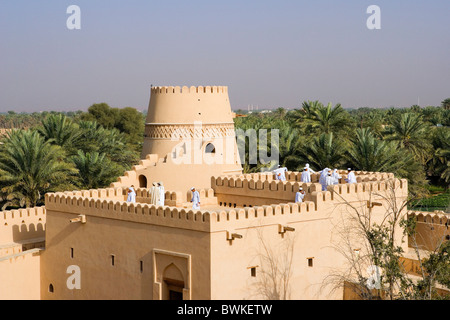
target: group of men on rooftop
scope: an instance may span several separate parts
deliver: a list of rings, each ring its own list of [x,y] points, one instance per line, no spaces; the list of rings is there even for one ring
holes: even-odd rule
[[[342,178],[339,174],[337,169],[332,170],[327,167],[318,173],[320,173],[319,182],[322,186],[322,191],[326,191],[328,186],[333,185],[337,185]],[[165,190],[162,182],[154,183],[151,189],[151,203],[160,206],[164,206],[165,196]],[[191,190],[192,196],[191,201],[193,210],[200,210],[200,195],[196,188],[192,186]],[[301,175],[301,182],[306,183],[311,183],[311,174],[317,173],[310,168],[309,164],[306,164]],[[278,166],[278,168],[273,171],[276,180],[286,181],[286,173],[289,170],[285,167]],[[301,186],[295,197],[295,203],[299,203],[303,202],[306,194],[304,189]],[[136,203],[136,193],[133,186],[131,186],[128,191],[127,202]],[[354,171],[350,168],[348,168],[348,175],[345,181],[350,184],[357,182]]]
[[[319,182],[322,186],[322,191],[326,191],[328,186],[333,185],[339,184],[341,177],[338,172],[338,169],[334,169],[333,172],[330,168],[326,168],[320,171]],[[302,172],[301,177],[301,182],[306,183],[311,183],[311,174],[317,173],[310,168],[309,164],[306,164]],[[286,167],[279,166],[274,172],[276,180],[286,181],[286,177],[285,175],[288,170]],[[357,183],[356,177],[354,171],[350,168],[348,168],[348,175],[345,181],[350,184]],[[303,202],[305,196],[305,192],[301,186],[296,194],[295,199],[295,203],[299,203]]]
[[[155,181],[150,189],[150,203],[159,206],[164,206],[165,202],[165,190],[164,186],[162,182],[158,182],[157,184]],[[132,203],[136,203],[136,193],[134,185],[132,185],[132,186],[128,188],[127,201],[128,202]]]

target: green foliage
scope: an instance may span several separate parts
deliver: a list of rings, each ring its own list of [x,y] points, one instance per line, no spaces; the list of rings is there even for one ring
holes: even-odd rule
[[[326,133],[327,134],[333,133],[338,134],[344,134],[352,125],[352,120],[346,111],[345,111],[339,103],[333,107],[330,102],[326,107],[318,101],[307,101],[302,104],[302,109],[294,111],[290,116],[291,120],[297,125],[303,127],[305,131],[314,134]]]
[[[115,126],[118,130],[126,135],[128,143],[136,145],[136,143],[139,147],[139,143],[142,139],[144,130],[145,120],[143,114],[133,108],[127,107],[119,110],[119,118]]]
[[[429,211],[426,209],[430,208],[443,210],[447,210],[450,206],[450,191],[447,191],[447,192],[434,195],[427,197],[414,201],[411,202],[411,206],[414,210],[418,210]]]
[[[44,194],[48,192],[57,191],[62,191],[70,186],[72,178],[77,171],[72,164],[64,161],[65,157],[65,151],[59,146],[53,145],[47,141],[36,131],[20,131],[11,131],[4,141],[4,146],[0,152],[0,183],[2,194],[5,195],[3,201],[5,205],[10,205],[31,207],[42,204]]]
[[[13,131],[7,136],[2,139],[3,144],[0,149],[0,203],[3,207],[10,206],[18,207],[39,205],[43,203],[44,193],[77,189],[86,189],[107,187],[139,160],[139,152],[137,147],[140,143],[139,132],[143,137],[143,116],[133,108],[127,108],[117,113],[118,124],[122,131],[107,123],[109,115],[115,115],[106,104],[93,105],[90,116],[97,116],[112,128],[105,128],[96,122],[81,120],[86,114],[78,112],[69,114],[57,113],[51,113],[39,114],[40,123],[34,123],[32,128],[26,131]],[[7,117],[18,116],[17,114],[9,113]],[[136,123],[133,128],[132,123]]]
[[[417,113],[407,112],[393,117],[386,131],[385,138],[388,141],[394,141],[398,147],[404,150],[407,150],[413,154],[423,165],[430,159],[430,153],[432,149],[430,142],[429,135],[430,128],[422,119],[421,115]]]
[[[140,152],[142,145],[144,132],[145,120],[144,114],[131,107],[127,107],[122,109],[112,108],[107,103],[101,103],[90,106],[87,113],[81,115],[81,120],[95,122],[106,129],[116,129],[123,133],[127,143],[136,151]]]
[[[94,104],[88,108],[88,113],[81,116],[81,119],[87,121],[96,121],[98,124],[107,129],[111,129],[115,127],[116,124],[119,120],[119,109],[111,108],[108,104],[104,103],[100,103],[98,104]]]
[[[75,153],[74,146],[79,142],[80,136],[79,127],[75,124],[69,118],[61,114],[56,115],[51,115],[42,121],[42,125],[37,128],[38,132],[43,136],[45,140],[51,143],[59,146],[63,148],[70,154]]]
[[[81,150],[86,153],[91,153],[96,152],[100,154],[104,154],[112,161],[122,166],[124,170],[128,170],[134,164],[138,162],[139,158],[139,153],[134,150],[133,147],[127,144],[125,134],[116,129],[105,129],[96,122],[84,121],[79,121],[80,134],[76,148],[77,150]]]
[[[446,110],[450,110],[450,98],[448,98],[442,101],[442,108]]]
[[[393,172],[397,177],[408,179],[411,197],[424,197],[429,193],[426,188],[430,181],[448,187],[450,183],[449,143],[450,139],[450,111],[440,107],[422,107],[378,109],[364,108],[344,110],[341,105],[324,105],[318,101],[304,101],[300,108],[288,111],[280,109],[268,114],[257,113],[234,119],[236,128],[241,130],[254,129],[258,132],[262,129],[278,129],[280,136],[280,146],[274,146],[280,153],[280,163],[292,170],[299,170],[307,163],[314,163],[314,170],[321,170],[325,167],[352,167],[357,170]],[[245,172],[261,170],[264,166],[259,165],[253,166],[244,163]],[[341,161],[334,161],[323,160],[333,158],[333,153],[341,155]],[[245,148],[246,160],[249,148]],[[334,148],[335,143],[340,147]]]
[[[440,176],[441,179],[448,184],[450,184],[450,127],[443,127],[436,130],[434,135],[433,144],[435,152],[432,162],[435,173]]]
[[[314,138],[311,142],[303,146],[299,153],[303,163],[309,163],[312,169],[317,171],[326,168],[340,168],[344,163],[345,159],[344,155],[346,149],[342,140],[336,139],[332,133],[324,133],[319,136]]]
[[[425,261],[423,264],[426,272],[430,276],[425,281],[429,287],[433,285],[430,278],[434,275],[435,281],[446,287],[450,289],[450,241],[445,241],[441,246],[437,252],[433,252]]]
[[[348,159],[352,166],[364,171],[379,172],[389,172],[392,168],[393,165],[400,161],[402,156],[396,148],[393,143],[391,143],[377,139],[370,128],[356,129],[356,135],[352,142],[348,152]]]
[[[100,154],[97,152],[84,153],[82,150],[78,150],[77,154],[70,159],[78,170],[76,184],[78,187],[84,190],[95,189],[106,186],[115,181],[117,177],[123,173],[123,168],[119,165],[111,161],[104,153]]]

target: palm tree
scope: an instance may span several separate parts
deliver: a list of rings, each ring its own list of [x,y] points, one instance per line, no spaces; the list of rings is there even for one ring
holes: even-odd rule
[[[45,138],[45,140],[62,147],[71,154],[75,152],[74,148],[78,141],[80,135],[78,126],[73,123],[69,118],[62,114],[58,114],[56,115],[50,115],[49,117],[42,121],[42,126],[38,128],[38,132]]]
[[[100,154],[97,152],[85,153],[81,150],[78,150],[77,155],[73,156],[71,159],[78,170],[78,187],[85,189],[95,189],[109,186],[111,182],[115,181],[115,179],[123,173],[122,168],[109,160],[104,153]]]
[[[445,110],[450,110],[450,98],[448,98],[443,101],[442,102],[442,108]]]
[[[279,145],[277,149],[279,157],[279,162],[282,166],[286,166],[291,170],[297,170],[304,165],[302,165],[302,159],[299,153],[301,149],[305,142],[300,132],[297,128],[293,128],[287,124],[279,129]]]
[[[3,148],[0,152],[0,185],[3,193],[8,194],[7,205],[32,207],[42,203],[42,199],[45,193],[50,192],[66,190],[72,186],[70,182],[72,176],[77,172],[72,163],[64,162],[65,154],[63,150],[60,146],[52,145],[49,141],[45,141],[43,137],[36,131],[20,131],[16,130],[9,133],[4,142]]]
[[[388,141],[394,141],[399,148],[410,151],[424,166],[429,159],[431,152],[431,145],[428,138],[429,126],[422,120],[421,115],[409,112],[408,112],[394,118],[391,123],[386,132],[387,134],[385,138]]]
[[[361,129],[364,127],[370,128],[371,129],[373,134],[374,134],[378,137],[382,137],[382,134],[384,126],[383,113],[378,110],[373,110],[373,111],[369,113],[365,116],[363,117]]]
[[[326,107],[318,101],[306,101],[308,102],[303,102],[301,110],[295,111],[290,114],[290,118],[297,126],[304,127],[306,132],[310,133],[311,135],[324,133],[328,134],[332,132],[336,134],[345,133],[349,127],[354,126],[353,121],[347,112],[342,108],[341,104],[338,104],[333,107],[330,102]]]
[[[435,150],[435,156],[432,162],[434,169],[443,181],[446,182],[448,188],[450,184],[450,128],[445,127],[439,128],[436,132],[435,137],[433,142]]]
[[[343,141],[335,139],[333,133],[327,134],[323,133],[318,137],[314,138],[312,142],[305,145],[299,150],[299,156],[303,163],[309,163],[312,168],[317,171],[327,168],[337,168],[344,164],[344,155],[346,151],[346,147]]]
[[[105,129],[96,122],[86,121],[81,121],[78,123],[79,127],[79,139],[77,139],[75,146],[76,150],[81,150],[86,153],[96,152],[100,154],[104,154],[112,161],[120,165],[127,170],[134,164],[138,162],[140,155],[131,146],[130,148],[126,142],[125,135],[116,129]]]
[[[280,119],[282,119],[286,116],[287,112],[287,110],[281,107],[280,107],[276,109],[272,112],[273,117]]]
[[[429,123],[434,126],[441,125],[442,125],[443,121],[444,111],[442,108],[429,106],[422,110],[422,114],[424,121],[430,122]]]
[[[352,144],[348,152],[348,159],[352,166],[364,171],[381,172],[385,171],[390,166],[392,159],[392,151],[395,150],[393,143],[390,143],[376,139],[371,129],[366,128],[356,130],[356,137],[352,140]]]
[[[371,129],[365,128],[356,130],[356,136],[353,140],[348,152],[347,157],[350,165],[363,171],[382,172],[391,172],[400,178],[406,178],[409,182],[409,189],[412,196],[426,193],[424,186],[428,184],[423,166],[415,160],[414,156],[406,150],[399,149],[395,142],[379,140],[374,135]]]

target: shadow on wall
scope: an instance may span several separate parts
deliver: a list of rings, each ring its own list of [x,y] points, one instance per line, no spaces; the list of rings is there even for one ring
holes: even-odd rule
[[[23,223],[22,225],[16,225],[12,226],[12,230],[13,240],[14,242],[18,242],[33,239],[39,238],[43,238],[45,237],[45,233],[44,226],[42,223],[38,223],[37,226],[33,223],[32,223],[28,225]]]

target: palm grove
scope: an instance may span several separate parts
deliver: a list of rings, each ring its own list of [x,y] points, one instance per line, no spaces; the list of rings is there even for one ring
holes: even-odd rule
[[[305,163],[309,163],[313,169],[353,167],[358,170],[392,172],[398,176],[409,180],[411,196],[425,197],[432,184],[447,189],[450,181],[450,99],[445,99],[440,107],[375,109],[365,108],[346,110],[341,105],[323,104],[318,101],[306,101],[298,108],[293,110],[279,109],[267,114],[258,113],[236,118],[236,129],[277,129],[279,133],[279,144],[268,148],[277,148],[280,156],[280,163],[293,171],[302,169]],[[8,207],[30,207],[43,204],[44,194],[50,192],[107,187],[139,160],[144,134],[145,115],[133,108],[112,108],[104,103],[92,105],[87,112],[49,113],[18,114],[11,112],[0,116],[0,128],[16,127],[2,138],[0,148],[0,204],[4,209]],[[245,173],[268,169],[269,164],[253,164],[243,163]],[[248,146],[241,149],[244,159],[248,159]]]
[[[406,108],[375,109],[365,108],[346,110],[340,105],[325,105],[318,101],[306,101],[299,109],[289,110],[280,108],[270,113],[254,113],[236,119],[236,127],[245,130],[253,128],[260,129],[278,129],[279,145],[270,146],[271,138],[267,139],[270,149],[275,147],[280,159],[280,164],[292,171],[301,171],[307,162],[317,172],[327,167],[344,169],[351,167],[357,170],[376,172],[394,172],[398,178],[408,178],[411,197],[418,198],[426,197],[430,190],[437,189],[447,190],[450,182],[450,98],[442,102],[442,106],[421,108],[417,106]],[[243,169],[247,172],[254,172],[270,168],[273,163],[246,164]],[[241,141],[242,145],[248,146],[249,141]],[[243,154],[244,159],[248,159],[248,154]]]
[[[26,127],[23,129],[14,129],[5,135],[0,146],[0,204],[2,208],[32,207],[44,204],[44,193],[72,190],[83,190],[99,188],[108,186],[139,160],[144,128],[144,115],[133,108],[116,109],[102,103],[91,106],[87,112],[58,113],[54,112],[42,114],[38,113],[30,115],[18,114],[11,112],[7,115],[0,116],[0,120],[6,124],[13,123],[15,127]]]

